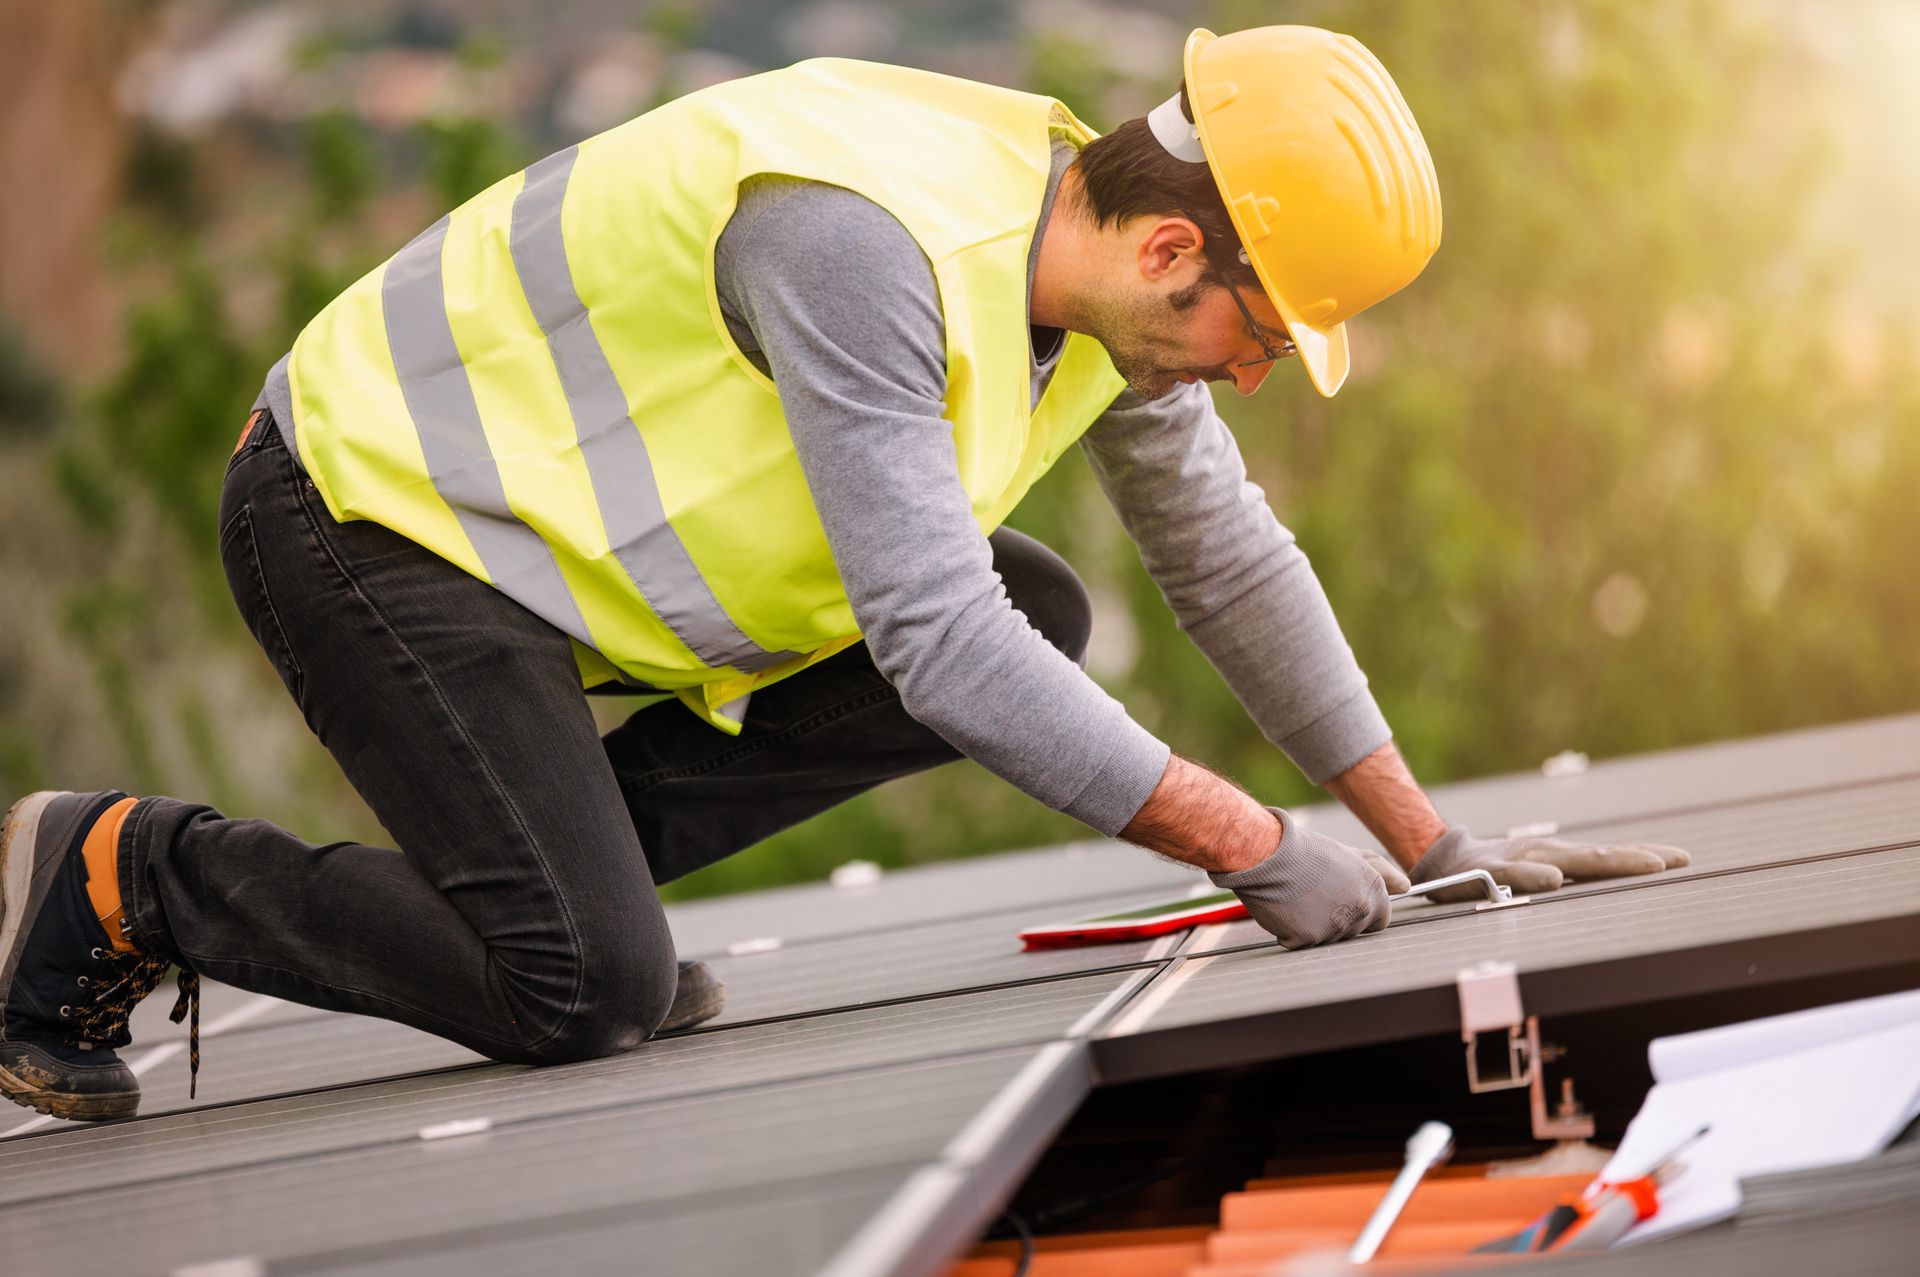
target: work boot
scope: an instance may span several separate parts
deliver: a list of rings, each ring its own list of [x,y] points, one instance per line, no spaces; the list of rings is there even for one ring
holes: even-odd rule
[[[127,1020],[134,1006],[157,986],[170,966],[166,960],[146,955],[123,936],[117,947],[100,922],[89,896],[84,840],[97,819],[127,796],[113,790],[83,793],[39,791],[13,804],[0,835],[0,1023],[0,1088],[9,1100],[48,1115],[75,1120],[103,1120],[133,1115],[139,1105],[138,1079],[114,1051],[132,1041]],[[194,1010],[192,1060],[197,1072],[198,977],[183,970],[174,1022]]]
[[[667,1015],[655,1033],[664,1034],[693,1027],[714,1017],[724,1008],[725,987],[704,961],[679,961],[677,990]]]

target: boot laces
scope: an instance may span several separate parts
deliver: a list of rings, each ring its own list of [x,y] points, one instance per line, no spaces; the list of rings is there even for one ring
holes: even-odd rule
[[[114,1046],[123,1045],[130,1040],[128,1021],[134,1007],[157,987],[171,966],[167,960],[138,953],[105,952],[102,959],[112,971],[112,977],[98,986],[90,1003],[76,1009],[76,1027],[80,1040]],[[176,1025],[191,1014],[189,1033],[190,1098],[197,1098],[197,1076],[199,1068],[200,980],[198,973],[182,966],[177,977],[178,996],[168,1018]]]

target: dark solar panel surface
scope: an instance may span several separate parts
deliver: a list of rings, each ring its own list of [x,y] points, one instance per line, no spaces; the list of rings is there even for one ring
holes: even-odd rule
[[[942,863],[883,875],[871,885],[840,889],[824,882],[671,906],[668,917],[682,957],[712,957],[739,942],[772,937],[785,945],[891,931],[959,918],[992,916],[1009,909],[1064,905],[1126,892],[1175,893],[1204,879],[1196,871],[1146,855],[1119,843],[1096,840],[1047,849]]]
[[[208,1255],[207,1246],[271,1261],[333,1250],[349,1237],[359,1246],[391,1245],[580,1212],[644,1206],[657,1214],[678,1197],[753,1189],[771,1198],[825,1176],[929,1161],[1033,1056],[1018,1049],[667,1100],[632,1100],[612,1088],[535,1082],[514,1096],[448,1097],[420,1102],[389,1084],[344,1111],[333,1106],[311,1120],[300,1100],[265,1101],[245,1111],[216,1110],[153,1120],[103,1158],[77,1150],[6,1178],[0,1224],[11,1262],[22,1272],[119,1273],[128,1254],[161,1271]],[[491,1132],[433,1141],[416,1137],[424,1122],[497,1114]]]
[[[1897,778],[1820,792],[1797,792],[1781,797],[1759,797],[1728,807],[1591,825],[1559,836],[1584,842],[1660,844],[1687,849],[1691,865],[1655,878],[1571,883],[1534,903],[1594,893],[1612,893],[1626,886],[1664,889],[1680,881],[1797,861],[1875,853],[1908,844],[1920,844],[1920,778]],[[1396,907],[1394,925],[1476,913],[1475,904],[1439,905],[1412,899]],[[1264,934],[1250,924],[1243,924],[1218,935],[1206,947],[1219,948],[1258,941]]]
[[[1387,933],[1325,950],[1284,953],[1246,924],[1201,933],[1191,958],[1171,957],[1173,942],[1021,954],[1018,927],[1181,894],[1199,875],[1104,841],[892,873],[865,887],[809,886],[671,909],[682,954],[706,956],[730,987],[723,1020],[617,1059],[545,1071],[493,1065],[411,1029],[208,988],[201,1097],[188,1104],[182,1030],[165,1023],[166,997],[139,1010],[129,1060],[142,1069],[148,1096],[141,1119],[99,1128],[0,1120],[0,1242],[7,1272],[165,1272],[185,1264],[251,1256],[275,1270],[364,1274],[612,1272],[732,1272],[933,1273],[976,1233],[1087,1088],[1090,1068],[1147,1073],[1222,1043],[1254,1059],[1446,1021],[1455,969],[1491,957],[1517,962],[1528,998],[1634,997],[1629,980],[1607,993],[1608,971],[1644,972],[1687,952],[1768,953],[1784,963],[1846,960],[1823,935],[1920,933],[1920,717],[1904,717],[1595,764],[1581,776],[1514,775],[1436,789],[1441,811],[1486,833],[1548,820],[1573,837],[1673,841],[1695,853],[1687,873],[1632,883],[1579,885],[1512,910],[1405,907]],[[486,1132],[422,1141],[423,1127],[483,1118]],[[1359,841],[1345,813],[1315,808],[1313,826]],[[778,939],[770,952],[729,953],[730,945]],[[1746,968],[1697,964],[1713,980]]]
[[[1442,989],[1451,998],[1455,972],[1484,961],[1514,962],[1522,974],[1571,967],[1595,969],[1615,960],[1697,949],[1729,941],[1920,916],[1920,847],[1881,854],[1702,878],[1612,893],[1539,899],[1531,905],[1450,917],[1357,939],[1346,945],[1290,952],[1259,942],[1256,934],[1239,927],[1226,938],[1244,938],[1260,947],[1195,958],[1186,963],[1177,992],[1133,1032],[1343,1003],[1424,988]]]
[[[456,1238],[431,1239],[424,1244],[342,1249],[311,1258],[301,1271],[349,1277],[550,1277],[557,1273],[638,1273],[700,1277],[770,1277],[775,1274],[812,1272],[827,1262],[859,1225],[884,1207],[902,1179],[917,1169],[910,1164],[819,1178],[782,1188],[781,1193],[717,1194],[674,1200],[665,1212],[649,1213],[624,1206],[616,1210],[557,1216],[534,1224],[475,1229]]]
[[[1021,927],[1060,919],[1060,905],[1050,905],[805,945],[737,958],[717,957],[708,960],[729,987],[728,1005],[716,1024],[723,1025],[1027,981],[1137,963],[1146,958],[1152,942],[1133,942],[1098,947],[1023,952],[1016,934]],[[1131,894],[1083,900],[1068,908],[1068,914],[1122,907],[1137,898]]]
[[[1111,891],[944,921],[924,920],[881,931],[841,937],[820,936],[772,951],[705,958],[730,989],[724,1013],[703,1030],[900,1000],[939,997],[970,990],[1020,984],[1141,963],[1151,947],[1146,943],[1024,953],[1016,936],[1021,927],[1132,905],[1141,896],[1180,895],[1198,875],[1185,876],[1114,895]],[[475,1058],[395,1025],[278,1002],[262,1006],[256,996],[209,983],[203,1009],[203,1024],[255,1011],[227,1033],[248,1044],[235,1062],[240,1070],[258,1074],[305,1055],[310,1044],[350,1040],[365,1047],[369,1060],[391,1061],[391,1067],[327,1079],[342,1081]],[[142,1045],[185,1039],[185,1029],[166,1020],[170,1001],[155,997],[137,1008],[134,1040]],[[230,1090],[220,1092],[209,1071],[202,1092],[223,1099],[236,1084],[259,1094],[265,1082],[220,1083]],[[261,1043],[268,1038],[296,1045],[281,1052]]]
[[[1116,972],[852,1010],[717,1031],[699,1031],[661,1039],[634,1055],[544,1071],[490,1064],[405,1083],[404,1093],[423,1103],[473,1107],[495,1094],[511,1097],[526,1089],[559,1088],[564,1095],[609,1086],[624,1096],[656,1098],[765,1083],[998,1047],[1041,1043],[1062,1037],[1094,1006],[1140,972]],[[199,1107],[297,1091],[320,1091],[302,1100],[297,1111],[309,1119],[333,1108],[346,1113],[367,1102],[366,1091],[334,1091],[343,1083],[480,1061],[459,1047],[400,1026],[356,1017],[327,1015],[221,1039],[203,1069]],[[149,1115],[188,1107],[186,1065],[179,1059],[160,1069],[147,1084],[143,1111]],[[350,1067],[363,1049],[386,1040],[390,1045],[355,1074]],[[116,1127],[74,1132],[75,1139],[98,1138],[136,1127]],[[0,1177],[4,1177],[14,1146],[0,1141]]]

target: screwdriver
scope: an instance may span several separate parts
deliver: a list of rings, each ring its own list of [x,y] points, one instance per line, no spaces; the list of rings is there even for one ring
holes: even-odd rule
[[[1635,1224],[1657,1212],[1657,1187],[1679,1171],[1678,1156],[1707,1134],[1711,1127],[1702,1126],[1677,1144],[1641,1175],[1619,1183],[1595,1179],[1580,1194],[1567,1196],[1521,1231],[1475,1248],[1477,1253],[1535,1253],[1551,1251],[1603,1249],[1610,1246]]]
[[[1626,1181],[1602,1184],[1599,1180],[1583,1194],[1582,1217],[1581,1221],[1562,1235],[1550,1248],[1555,1251],[1579,1251],[1604,1249],[1611,1246],[1636,1224],[1653,1216],[1658,1210],[1658,1187],[1672,1179],[1682,1167],[1678,1156],[1708,1133],[1710,1126],[1702,1126],[1673,1148],[1642,1175]]]
[[[1419,1183],[1430,1170],[1445,1163],[1452,1155],[1454,1143],[1451,1128],[1443,1123],[1430,1121],[1423,1124],[1408,1141],[1405,1162],[1348,1253],[1347,1262],[1354,1264],[1366,1263],[1373,1258]]]

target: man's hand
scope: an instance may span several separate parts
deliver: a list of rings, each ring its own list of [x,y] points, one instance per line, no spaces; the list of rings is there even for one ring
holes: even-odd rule
[[[1358,857],[1381,877],[1389,895],[1397,895],[1408,891],[1412,884],[1406,873],[1390,859],[1371,849],[1339,844]]]
[[[1367,860],[1368,853],[1305,829],[1279,809],[1271,809],[1284,829],[1277,849],[1252,867],[1230,872],[1214,872],[1209,875],[1215,884],[1235,891],[1252,917],[1290,950],[1344,939],[1387,927],[1390,917],[1387,885]]]
[[[1566,842],[1555,838],[1474,839],[1465,827],[1454,826],[1434,842],[1411,869],[1410,877],[1415,884],[1467,870],[1483,869],[1518,894],[1535,894],[1558,889],[1566,879],[1583,881],[1649,874],[1689,865],[1691,856],[1680,848],[1643,844],[1606,847]],[[1443,903],[1475,899],[1477,890],[1469,885],[1438,892],[1432,898]]]
[[[1266,808],[1223,778],[1174,754],[1153,794],[1120,835],[1127,840],[1208,870],[1214,884],[1235,891],[1253,918],[1289,948],[1306,947],[1384,928],[1389,920],[1388,889],[1372,863],[1381,858],[1304,829],[1278,808]]]

